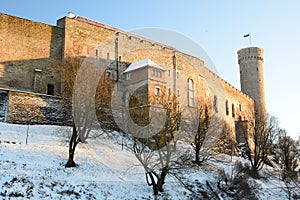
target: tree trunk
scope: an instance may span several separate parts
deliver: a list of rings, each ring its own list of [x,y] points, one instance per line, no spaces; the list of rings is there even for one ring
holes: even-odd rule
[[[66,168],[75,167],[77,166],[74,160],[74,152],[70,153],[69,151],[69,157],[67,162],[65,166]]]
[[[200,163],[200,147],[199,143],[196,143],[195,154],[195,163],[199,165]]]
[[[76,147],[79,142],[78,138],[78,134],[74,123],[73,125],[73,129],[71,138],[69,144],[69,157],[67,162],[65,166],[66,168],[75,167],[77,166],[74,160],[74,156]]]
[[[162,168],[162,171],[160,176],[158,180],[157,186],[159,191],[162,192],[164,191],[163,186],[165,182],[165,178],[169,170],[168,166],[166,166]]]
[[[153,175],[155,174],[153,172],[149,172],[147,173],[146,174],[146,179],[149,186],[152,186],[154,195],[158,195],[158,188]],[[148,174],[151,180],[151,184],[148,179]]]

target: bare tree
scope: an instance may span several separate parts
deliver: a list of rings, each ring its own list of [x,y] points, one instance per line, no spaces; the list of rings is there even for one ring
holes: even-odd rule
[[[78,71],[84,59],[75,57],[68,57],[70,58],[66,58],[61,62],[56,63],[55,68],[56,66],[56,70],[60,75],[61,73],[62,90],[61,95],[63,100],[64,106],[71,110],[72,104],[71,98],[72,98],[74,82]],[[77,146],[80,141],[80,138],[75,126],[74,119],[73,122],[72,127],[73,125],[72,134],[69,143],[69,153],[68,160],[65,166],[66,167],[74,167],[77,165],[74,161],[74,156],[75,150]]]
[[[166,119],[163,128],[158,133],[151,137],[147,138],[138,138],[134,137],[134,142],[132,148],[132,150],[138,160],[145,169],[146,176],[146,180],[149,186],[152,186],[154,195],[164,191],[163,187],[165,183],[165,179],[172,169],[172,163],[178,156],[176,153],[176,147],[178,139],[178,131],[181,117],[181,113],[178,107],[179,105],[177,100],[175,96],[169,96],[162,92],[158,100],[156,96],[155,98],[149,101],[155,104],[159,101],[163,108],[166,112]],[[137,114],[131,116],[136,117],[133,119],[136,123],[141,122],[141,124],[145,124],[145,117],[146,119],[150,116],[147,113],[143,118],[143,114],[145,114],[145,107],[141,106],[140,110],[135,108],[134,112]],[[137,101],[135,97],[135,102]]]
[[[275,153],[276,147],[276,143],[278,143],[279,137],[279,132],[280,128],[279,127],[279,123],[278,118],[274,116],[267,113],[267,123],[268,141],[268,149],[270,154],[274,155]]]
[[[289,136],[287,136],[287,134],[286,130],[283,129],[279,132],[281,132],[281,137],[280,135],[279,141],[277,146],[279,153],[281,161],[282,161],[283,167],[286,173],[291,173],[297,168],[298,164],[298,159],[299,153],[297,149],[297,146],[296,141],[295,141]]]
[[[73,124],[72,136],[69,142],[69,157],[65,167],[75,167],[74,156],[77,145],[81,142],[86,142],[86,139],[101,134],[98,132],[93,135],[91,133],[92,129],[101,129],[97,120],[96,111],[109,105],[113,83],[113,80],[107,77],[104,72],[105,68],[103,63],[98,59],[90,58],[68,57],[62,62],[57,64],[57,69],[61,75],[62,83],[62,98],[65,106],[72,110]]]
[[[196,109],[198,120],[196,120],[197,124],[197,127],[195,135],[192,143],[191,143],[195,151],[195,163],[199,165],[203,162],[200,159],[200,152],[202,147],[209,128],[212,116],[211,111],[211,107],[207,104],[202,104]]]
[[[225,122],[221,133],[219,137],[214,146],[214,149],[216,152],[223,153],[233,156],[232,155],[236,154],[235,153],[235,151],[237,147],[237,143],[235,139],[234,139],[232,135],[232,131],[229,125]]]
[[[258,177],[258,171],[262,169],[264,162],[267,157],[268,149],[268,142],[269,138],[267,126],[265,118],[262,116],[257,114],[255,117],[249,119],[248,124],[247,122],[248,133],[245,134],[246,146],[247,148],[246,153],[250,162],[251,166],[252,172],[253,177]]]

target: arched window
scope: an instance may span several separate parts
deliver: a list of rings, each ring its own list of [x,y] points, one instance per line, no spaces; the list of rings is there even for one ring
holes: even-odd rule
[[[235,117],[235,107],[233,103],[232,106],[232,117]]]
[[[214,99],[213,104],[215,112],[218,113],[218,101],[217,96],[214,96]]]
[[[228,101],[227,99],[225,105],[226,103],[225,107],[226,105],[226,115],[229,115],[229,108]]]
[[[188,105],[192,107],[194,107],[194,84],[193,80],[189,78],[188,81]]]

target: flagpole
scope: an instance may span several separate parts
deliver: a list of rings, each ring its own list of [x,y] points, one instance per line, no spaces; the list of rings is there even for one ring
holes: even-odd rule
[[[249,40],[249,45],[252,46],[251,35],[252,34],[248,33],[246,34],[242,37],[247,38],[248,36]]]

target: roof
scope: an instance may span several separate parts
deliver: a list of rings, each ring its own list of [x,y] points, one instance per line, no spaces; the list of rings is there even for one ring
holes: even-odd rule
[[[139,69],[149,66],[152,67],[165,71],[166,70],[148,58],[145,58],[145,59],[137,61],[129,65],[129,67],[123,72],[125,73]]]

